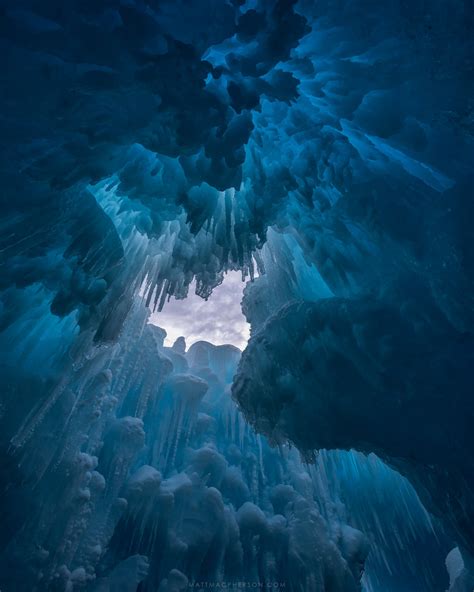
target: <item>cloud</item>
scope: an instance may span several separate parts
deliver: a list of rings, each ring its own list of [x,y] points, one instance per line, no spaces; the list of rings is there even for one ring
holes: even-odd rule
[[[170,347],[179,336],[185,336],[188,347],[197,341],[204,340],[216,345],[231,344],[241,349],[245,349],[249,336],[249,326],[242,313],[241,302],[245,285],[242,281],[240,272],[229,272],[225,277],[224,282],[214,290],[207,302],[194,293],[195,283],[191,285],[188,297],[183,300],[172,299],[166,303],[162,312],[156,312],[151,315],[149,322],[165,329],[168,334],[164,344]]]

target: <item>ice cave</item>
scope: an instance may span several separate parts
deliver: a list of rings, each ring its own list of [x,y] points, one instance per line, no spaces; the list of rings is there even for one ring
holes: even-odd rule
[[[0,231],[0,592],[178,592],[218,590],[271,590],[275,592],[470,592],[474,591],[474,7],[472,0],[0,0],[1,84],[0,145],[1,214]]]

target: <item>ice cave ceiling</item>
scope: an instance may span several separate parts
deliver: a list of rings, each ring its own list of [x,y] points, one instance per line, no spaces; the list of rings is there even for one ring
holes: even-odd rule
[[[471,592],[474,587],[474,189],[473,177],[474,11],[471,0],[0,0],[1,87],[0,144],[1,171],[0,300],[1,386],[0,417],[0,591],[174,592],[222,587],[259,587],[301,592]]]

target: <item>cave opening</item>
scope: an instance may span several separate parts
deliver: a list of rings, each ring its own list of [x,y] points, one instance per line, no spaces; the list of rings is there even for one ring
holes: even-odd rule
[[[166,330],[167,334],[164,344],[169,347],[180,337],[184,337],[188,347],[197,341],[207,341],[215,345],[232,344],[242,351],[246,347],[250,334],[250,328],[243,314],[241,304],[246,283],[242,281],[241,272],[231,271],[226,274],[222,283],[215,288],[206,301],[195,293],[195,281],[189,286],[187,298],[177,300],[172,298],[164,304],[162,311],[156,311],[150,315],[149,322]]]

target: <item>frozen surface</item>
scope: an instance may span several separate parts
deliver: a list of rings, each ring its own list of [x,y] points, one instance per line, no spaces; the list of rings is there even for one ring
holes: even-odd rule
[[[369,592],[470,590],[474,551],[474,462],[472,372],[474,352],[473,21],[469,1],[325,0],[105,0],[4,0],[0,5],[1,96],[0,345],[2,350],[0,425],[1,478],[0,589],[8,591],[179,591],[198,581],[283,581],[291,592],[349,592],[363,586]],[[243,354],[233,345],[217,346],[205,340],[243,345],[240,279],[245,281],[242,309],[252,335]],[[189,349],[181,338],[170,344],[159,322],[175,310],[175,321],[164,328],[197,340]],[[212,335],[204,312],[218,306]],[[225,286],[238,273],[239,291]]]
[[[303,464],[296,450],[285,447],[274,449],[246,424],[230,396],[230,386],[241,353],[232,345],[217,346],[201,341],[186,349],[178,345],[172,348],[163,347],[164,332],[148,323],[146,308],[134,305],[119,340],[112,348],[100,348],[92,358],[80,358],[75,368],[63,376],[62,388],[72,396],[37,407],[13,440],[19,462],[15,493],[6,499],[8,510],[16,510],[19,499],[24,496],[29,510],[16,518],[29,528],[16,529],[10,541],[3,532],[2,587],[29,589],[135,590],[140,581],[142,590],[184,590],[190,581],[198,591],[221,581],[254,585],[266,582],[278,587],[295,587],[310,591],[330,590],[344,592],[358,589],[369,544],[362,532],[345,524],[342,505],[335,504],[316,470]],[[51,427],[60,423],[64,426],[50,438]],[[31,496],[30,483],[34,480],[36,496]]]

